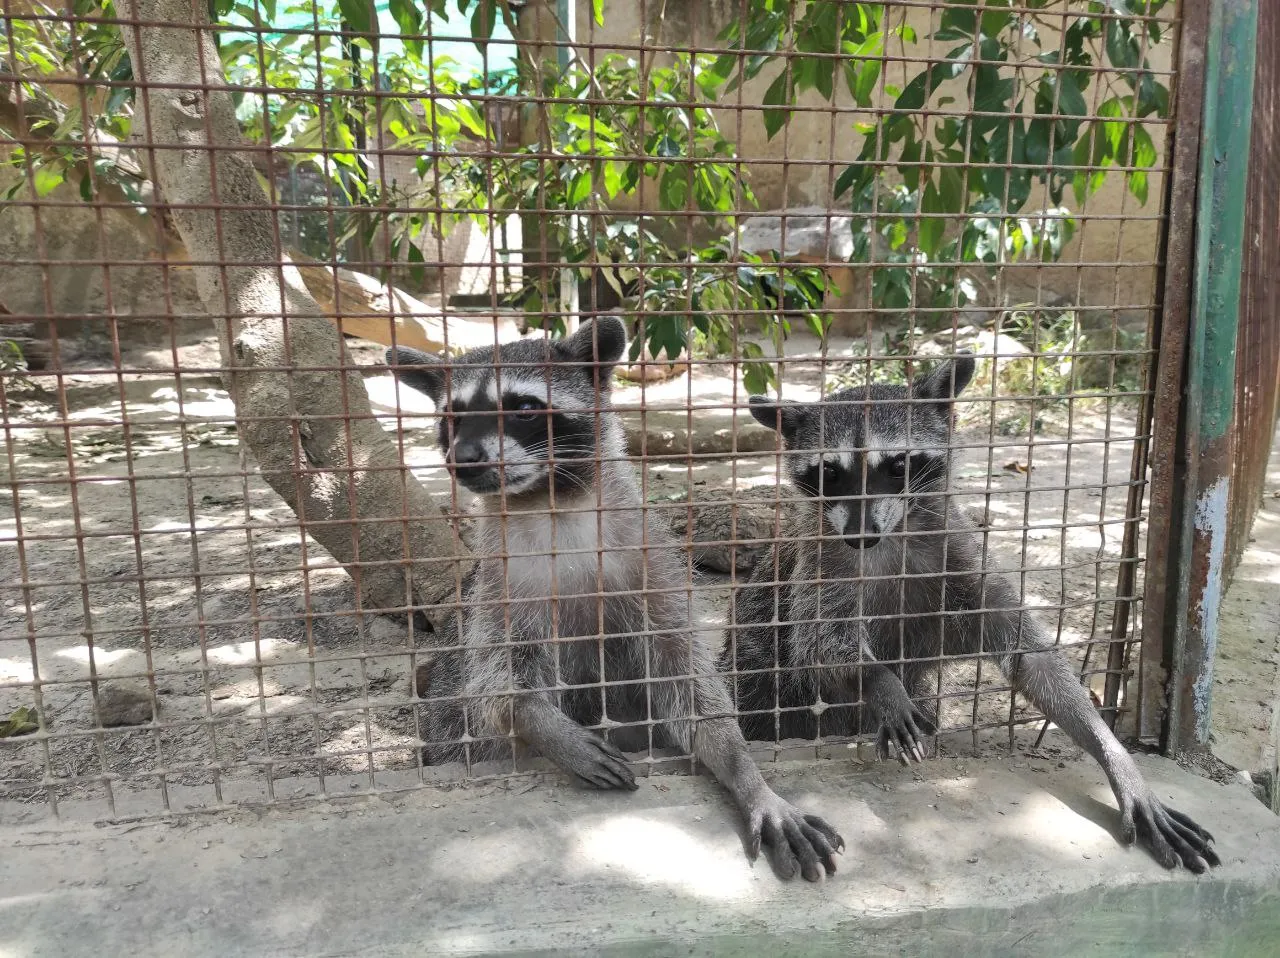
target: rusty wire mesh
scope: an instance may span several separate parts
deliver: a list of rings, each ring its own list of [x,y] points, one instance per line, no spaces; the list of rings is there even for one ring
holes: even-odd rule
[[[1013,577],[1111,717],[1122,709],[1141,589],[1141,512],[1166,164],[1178,91],[1170,54],[1179,26],[1172,4],[1126,18],[1097,4],[1057,2],[1002,6],[908,2],[880,5],[881,47],[815,52],[800,32],[775,50],[733,30],[759,3],[661,3],[579,5],[572,37],[547,3],[520,4],[516,32],[479,43],[470,81],[446,83],[437,59],[473,44],[467,20],[426,18],[408,35],[383,16],[358,42],[326,6],[311,22],[282,25],[258,0],[256,16],[218,29],[249,157],[267,188],[278,250],[308,264],[307,284],[371,397],[372,412],[430,496],[459,526],[458,557],[474,517],[435,445],[440,409],[401,386],[381,367],[383,346],[437,336],[457,348],[545,336],[600,311],[619,309],[650,348],[625,360],[612,392],[648,514],[672,527],[685,555],[678,584],[722,642],[729,595],[773,542],[816,535],[775,510],[803,497],[780,481],[776,437],[747,414],[748,392],[767,388],[806,402],[853,383],[912,381],[961,347],[977,353],[977,378],[959,401],[949,499],[974,517],[984,557]],[[8,476],[0,537],[0,716],[18,723],[0,742],[0,792],[37,807],[93,798],[97,815],[120,818],[529,775],[524,761],[423,765],[416,672],[433,645],[412,597],[372,607],[345,570],[307,535],[314,527],[267,484],[242,440],[255,423],[232,403],[218,337],[236,320],[190,278],[205,263],[188,254],[146,172],[157,153],[133,100],[148,81],[110,59],[112,31],[157,29],[112,7],[47,7],[4,0],[0,87],[7,124],[0,289],[6,340],[22,351],[0,381]],[[932,690],[946,732],[1035,726],[1041,719],[986,662],[959,659]],[[285,362],[294,473],[314,471],[298,422],[307,418],[308,380],[334,370]],[[758,743],[758,755],[845,756],[850,737],[822,734],[817,742]],[[1098,23],[1090,63],[1064,66],[1070,26],[1086,14]],[[490,66],[522,59],[579,74],[576,88]],[[1123,23],[1142,69],[1123,70],[1101,55]],[[661,768],[652,715],[641,715],[637,769]],[[990,14],[1008,43],[953,51]],[[956,67],[920,104],[903,105],[913,77]],[[44,76],[31,56],[36,41],[66,53],[67,70]],[[999,131],[1037,119],[1039,154]],[[713,160],[722,181],[701,209],[698,179]],[[873,7],[829,3],[838,30]],[[1166,90],[1149,112],[1132,107],[1143,82]],[[876,173],[863,197],[850,196],[849,171]],[[897,117],[912,125],[907,152],[885,124]],[[782,110],[788,85],[813,73],[810,88]],[[780,32],[801,23],[801,9],[779,4]],[[710,60],[730,67],[719,87],[702,82]],[[392,554],[358,558],[346,568],[405,563]],[[998,104],[978,98],[992,79],[1007,85]],[[770,61],[748,82],[734,83],[756,56]],[[1079,123],[1069,156],[1053,139]],[[944,189],[962,190],[959,208],[940,206]],[[440,519],[396,512],[390,526]],[[691,344],[674,368],[661,350]],[[606,551],[588,543],[581,555],[603,565]],[[420,44],[420,64],[393,60]],[[461,563],[454,600],[465,602]]]

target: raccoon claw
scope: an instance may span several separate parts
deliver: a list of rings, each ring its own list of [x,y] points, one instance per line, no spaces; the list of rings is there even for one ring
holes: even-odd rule
[[[748,816],[748,855],[752,861],[757,859],[763,842],[772,865],[778,876],[788,881],[799,872],[807,881],[816,882],[836,872],[835,855],[844,849],[844,841],[837,831],[818,816],[806,814],[770,791],[750,809]]]
[[[605,790],[620,789],[635,790],[639,787],[623,753],[612,744],[593,735],[585,735],[580,745],[576,745],[571,754],[558,757],[557,764],[587,787]]]
[[[911,759],[921,764],[928,753],[923,739],[934,730],[932,724],[913,706],[894,716],[886,716],[882,721],[877,738],[876,753],[878,760],[886,760],[894,754],[904,766],[910,764]]]
[[[1208,868],[1217,866],[1222,862],[1212,847],[1214,840],[1212,835],[1188,816],[1164,805],[1150,793],[1134,798],[1125,798],[1121,804],[1122,817],[1121,836],[1126,844],[1139,843],[1164,867],[1171,869],[1181,865],[1194,873],[1204,873]]]

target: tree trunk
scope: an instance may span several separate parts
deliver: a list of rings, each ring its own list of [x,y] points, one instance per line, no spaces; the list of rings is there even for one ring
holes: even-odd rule
[[[185,0],[124,0],[127,18],[185,26],[124,26],[138,88],[139,123],[153,176],[192,260],[218,264],[194,266],[200,296],[218,328],[223,363],[230,371],[228,386],[238,411],[240,436],[254,453],[265,479],[297,513],[305,531],[353,574],[365,609],[397,609],[409,604],[432,606],[453,600],[465,551],[423,487],[402,468],[396,446],[372,416],[367,393],[334,328],[310,292],[300,272],[279,247],[271,210],[242,144],[231,97],[205,20],[204,5]],[[426,609],[428,618],[437,624],[445,609]]]

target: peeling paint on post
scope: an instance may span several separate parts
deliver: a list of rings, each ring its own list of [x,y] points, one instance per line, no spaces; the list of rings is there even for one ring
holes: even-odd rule
[[[1247,201],[1258,16],[1257,0],[1215,0],[1211,5],[1206,53],[1192,301],[1183,409],[1183,495],[1178,507],[1173,555],[1176,591],[1166,653],[1169,676],[1165,748],[1169,751],[1207,745],[1210,726],[1210,700],[1220,604],[1225,581],[1224,569],[1234,453],[1233,412],[1236,398],[1237,338],[1241,314],[1241,281]]]
[[[1195,525],[1198,532],[1202,530],[1208,537],[1207,576],[1198,607],[1194,611],[1195,620],[1192,624],[1204,638],[1200,662],[1195,663],[1198,674],[1192,687],[1197,741],[1207,743],[1210,729],[1211,699],[1213,669],[1217,647],[1217,626],[1224,583],[1222,574],[1225,552],[1229,496],[1229,484],[1227,478],[1219,478],[1212,486],[1197,497],[1195,508]]]

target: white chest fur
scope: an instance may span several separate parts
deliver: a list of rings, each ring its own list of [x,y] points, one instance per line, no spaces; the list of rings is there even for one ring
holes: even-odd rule
[[[547,513],[515,514],[484,519],[479,526],[476,545],[488,573],[505,574],[505,584],[512,598],[539,598],[585,596],[640,587],[642,558],[637,536],[634,544],[628,532],[628,517],[589,509],[566,509]]]

